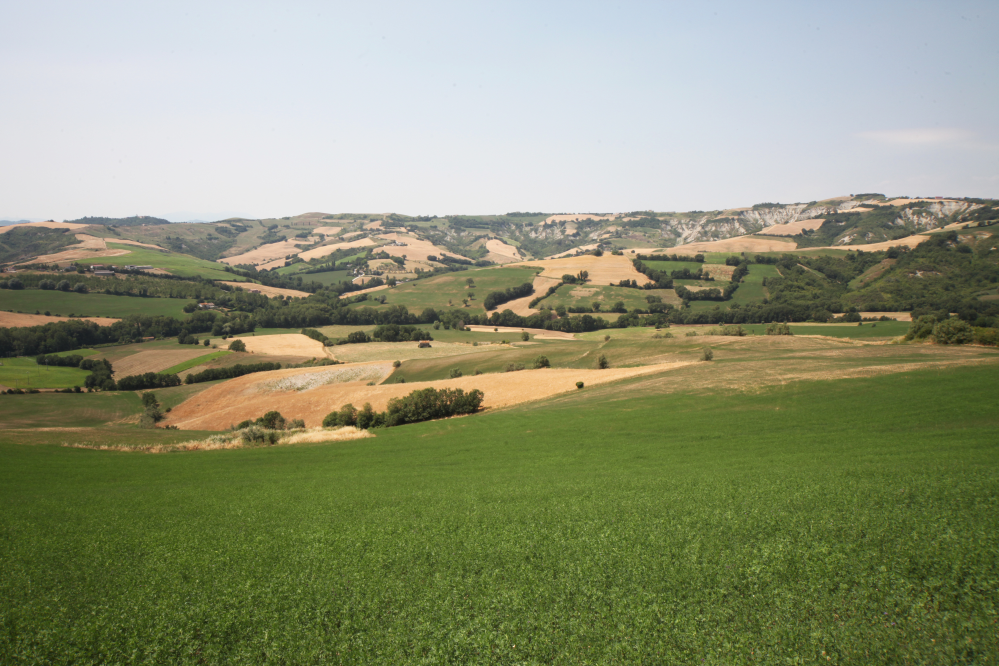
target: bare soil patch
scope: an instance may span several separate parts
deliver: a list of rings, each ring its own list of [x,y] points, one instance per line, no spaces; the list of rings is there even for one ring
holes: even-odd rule
[[[375,410],[384,410],[391,398],[402,397],[416,390],[426,388],[460,388],[466,391],[479,388],[485,395],[483,406],[494,409],[546,398],[561,393],[577,391],[575,383],[583,380],[588,387],[628,378],[667,372],[695,362],[676,362],[658,365],[601,370],[591,369],[547,369],[491,374],[436,381],[368,386],[362,381],[321,385],[299,391],[274,390],[275,383],[309,373],[324,372],[326,368],[303,370],[291,369],[248,375],[218,384],[193,397],[173,409],[165,423],[185,429],[222,430],[245,419],[256,418],[267,411],[276,410],[289,419],[302,418],[308,427],[318,426],[328,413],[349,403],[359,407],[369,402]]]
[[[491,239],[486,242],[486,249],[492,254],[502,257],[504,262],[508,263],[514,261],[520,261],[524,258],[517,248],[499,239]]]
[[[326,245],[297,253],[299,257],[307,261],[311,259],[325,257],[340,249],[347,249],[371,246],[377,244],[371,239],[366,237],[357,240]]]
[[[776,236],[792,236],[801,234],[805,230],[811,230],[818,229],[825,220],[820,218],[797,220],[789,223],[770,226],[757,233],[761,235]]]
[[[239,287],[247,291],[256,290],[263,294],[270,296],[288,296],[302,298],[309,296],[311,294],[302,291],[275,287],[247,282],[221,281],[219,282],[234,287]]]
[[[0,328],[25,327],[38,326],[53,322],[68,321],[71,319],[91,321],[101,326],[109,326],[119,321],[117,318],[95,317],[80,317],[74,318],[55,316],[24,314],[0,311]]]

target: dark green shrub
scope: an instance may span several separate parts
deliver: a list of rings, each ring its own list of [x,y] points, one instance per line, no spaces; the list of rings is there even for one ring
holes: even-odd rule
[[[534,369],[547,368],[551,367],[549,359],[545,355],[541,355],[534,359],[533,366]]]
[[[939,344],[965,344],[973,342],[974,338],[972,327],[966,322],[962,320],[954,318],[950,318],[940,322],[934,326],[932,335],[935,341]]]
[[[241,352],[245,352],[246,348],[245,344],[242,339],[237,339],[230,343],[228,348],[230,351]]]
[[[576,384],[577,389],[583,389],[584,387],[584,382],[580,381],[577,381]]]
[[[600,355],[597,360],[597,369],[607,369],[609,366],[609,361],[605,355]]]

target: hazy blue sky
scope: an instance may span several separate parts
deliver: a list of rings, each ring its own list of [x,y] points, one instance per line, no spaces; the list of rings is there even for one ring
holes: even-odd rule
[[[172,219],[281,216],[305,212],[500,213],[516,210],[559,212],[713,209],[769,201],[803,201],[865,191],[915,195],[999,196],[999,2],[689,2],[399,2],[2,2],[0,12],[0,218],[73,218],[85,215],[151,214]]]

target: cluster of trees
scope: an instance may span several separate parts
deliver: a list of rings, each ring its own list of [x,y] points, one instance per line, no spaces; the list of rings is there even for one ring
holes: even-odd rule
[[[191,384],[217,380],[222,379],[230,379],[253,373],[281,369],[281,364],[274,362],[262,362],[253,364],[237,364],[232,366],[219,368],[210,368],[197,373],[188,374],[184,381],[185,384]]]
[[[461,389],[440,389],[429,388],[414,391],[407,396],[390,400],[386,412],[375,412],[368,402],[360,411],[348,404],[326,416],[323,422],[323,427],[334,427],[353,426],[364,429],[379,427],[390,427],[460,415],[476,413],[481,406],[484,396],[482,391],[474,389],[466,393]]]
[[[516,299],[525,297],[534,293],[534,288],[532,283],[524,283],[518,286],[509,288],[503,291],[490,292],[483,301],[483,305],[487,311],[494,310],[500,305]]]
[[[646,276],[651,281],[643,287],[647,289],[673,289],[673,281],[672,277],[668,272],[652,268],[643,263],[642,258],[633,260],[633,265],[636,270]],[[646,255],[638,255],[641,257]]]
[[[377,326],[372,333],[372,337],[376,340],[384,342],[418,341],[427,340],[434,340],[429,332],[413,326],[390,324],[386,324]]]
[[[693,262],[702,263],[706,260],[703,254],[697,254],[693,256],[685,255],[679,255],[675,254],[649,254],[651,255],[640,254],[636,255],[639,261],[662,261],[685,262]]]
[[[132,375],[120,378],[117,382],[117,390],[124,391],[132,391],[180,386],[181,382],[178,376],[174,374],[148,372],[140,375]]]

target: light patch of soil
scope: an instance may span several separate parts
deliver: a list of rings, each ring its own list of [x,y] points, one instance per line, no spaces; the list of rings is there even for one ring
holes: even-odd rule
[[[534,293],[528,296],[510,301],[498,307],[499,312],[508,309],[521,316],[529,316],[539,311],[529,307],[530,302],[536,297],[544,295],[550,287],[559,283],[560,279],[538,275],[533,281]]]
[[[338,297],[340,298],[347,298],[361,294],[369,293],[389,289],[389,286],[384,284],[378,286],[351,292],[346,292]],[[363,284],[363,282],[371,279],[371,276],[363,276],[368,279],[361,282],[356,282],[359,278],[355,278],[354,284]]]
[[[538,339],[576,340],[577,339],[573,333],[569,332],[555,331],[543,329],[507,327],[501,326],[497,327],[477,325],[471,325],[467,327],[474,332],[507,332],[518,335],[522,332],[526,331],[531,335]]]
[[[174,408],[164,423],[184,429],[221,430],[247,419],[256,418],[271,410],[277,410],[287,419],[303,419],[308,427],[318,427],[326,415],[348,403],[358,408],[369,402],[376,411],[385,410],[390,399],[405,396],[418,389],[431,388],[460,388],[466,391],[477,389],[484,391],[483,407],[495,409],[546,398],[557,394],[577,391],[575,383],[582,380],[589,387],[629,378],[668,372],[696,362],[688,361],[630,368],[594,369],[546,369],[488,374],[436,381],[388,384],[368,386],[363,381],[324,385],[305,391],[275,391],[268,388],[274,381],[310,372],[322,372],[325,368],[310,370],[291,369],[251,374],[224,382],[209,388]]]
[[[377,244],[371,239],[366,237],[356,240],[326,245],[306,251],[298,252],[298,256],[306,261],[327,256],[341,249],[347,249],[371,246]]]
[[[160,246],[127,239],[114,238],[110,240],[114,243],[131,245],[143,247],[163,251],[167,251],[166,249]],[[108,239],[102,239],[106,241]],[[79,234],[77,237],[79,238]]]
[[[892,247],[898,247],[902,246],[915,247],[930,237],[929,235],[919,234],[895,240],[868,244],[850,245],[841,245],[825,248],[806,248],[810,250],[817,249],[832,249],[851,250],[876,251],[887,250]]]
[[[257,266],[271,262],[279,259],[283,261],[286,256],[298,254],[300,251],[295,244],[302,244],[301,240],[292,239],[276,243],[269,243],[243,254],[217,260],[232,266],[246,264]]]
[[[491,254],[498,255],[505,258],[504,260],[507,264],[512,261],[520,261],[524,258],[517,248],[499,239],[489,239],[486,243],[486,248]]]
[[[698,242],[677,246],[668,250],[669,253],[684,254],[689,254],[705,252],[765,252],[794,250],[798,247],[794,242],[748,236],[739,236],[717,241]]]
[[[0,234],[5,233],[11,229],[22,228],[27,228],[31,227],[35,228],[68,229],[72,230],[79,229],[86,229],[89,225],[73,223],[49,221],[43,222],[36,222],[10,225],[0,226]]]
[[[325,346],[320,342],[301,334],[277,334],[273,335],[251,336],[239,336],[224,342],[229,348],[234,340],[238,339],[243,341],[248,352],[263,354],[299,356],[310,358],[314,357],[321,358],[328,357]]]
[[[596,285],[617,285],[622,279],[635,280],[640,286],[649,281],[647,277],[635,270],[630,259],[623,255],[613,255],[606,253],[602,256],[586,255],[556,259],[525,262],[511,265],[519,266],[538,267],[544,268],[540,276],[560,279],[563,274],[576,275],[579,271],[586,270],[589,275],[589,281]]]
[[[311,231],[316,234],[320,234],[326,236],[334,236],[342,230],[342,227],[323,226],[321,227],[317,227]]]
[[[411,236],[392,233],[379,235],[380,239],[399,242],[407,244],[403,246],[384,246],[380,249],[392,256],[402,257],[404,254],[408,260],[429,261],[428,257],[445,255],[467,260],[467,258],[436,246],[429,242]]]
[[[757,233],[761,235],[776,236],[792,236],[801,234],[805,230],[811,230],[818,229],[825,220],[821,218],[797,220],[789,223],[770,226]],[[855,211],[861,209],[854,209]]]
[[[865,203],[873,204],[881,206],[889,205],[896,206],[902,206],[910,203],[921,202],[937,202],[942,203],[946,202],[959,203],[958,201],[950,199],[941,199],[919,198],[914,199],[902,198],[895,199],[885,202],[881,202],[873,201]]]
[[[375,229],[382,229],[382,221],[379,220],[365,224],[363,228],[368,230]]]
[[[583,245],[545,258],[546,260],[566,257],[574,254],[578,251],[589,251],[597,248],[598,244],[594,243],[594,244]]]
[[[304,298],[310,295],[308,292],[284,288],[280,288],[264,285],[246,282],[220,281],[222,283],[234,287],[239,287],[246,291],[256,290],[265,295],[270,296],[289,296],[293,297]]]
[[[112,361],[114,376],[118,378],[150,372],[160,372],[188,360],[213,353],[217,350],[201,346],[185,345],[184,348],[173,350],[156,350],[142,351],[125,357],[119,361]]]
[[[117,318],[95,317],[76,317],[74,318],[55,316],[24,314],[0,311],[0,328],[25,327],[38,326],[53,322],[57,322],[73,320],[82,320],[91,321],[101,326],[109,326],[119,321]]]
[[[897,321],[912,322],[911,312],[859,312],[862,318],[887,316],[887,317],[896,319]]]

